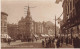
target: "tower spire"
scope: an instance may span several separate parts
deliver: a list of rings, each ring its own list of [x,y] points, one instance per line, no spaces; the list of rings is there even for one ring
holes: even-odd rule
[[[28,4],[27,15],[28,16],[30,16],[30,8]]]

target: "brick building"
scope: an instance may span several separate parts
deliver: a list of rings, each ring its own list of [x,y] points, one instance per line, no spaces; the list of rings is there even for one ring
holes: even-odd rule
[[[63,3],[62,7],[63,5],[63,25],[61,25],[61,28],[63,33],[68,35],[69,34],[70,34],[72,39],[73,35],[78,34],[76,35],[80,34],[80,0],[64,0]]]
[[[33,34],[32,36],[33,32],[32,33],[33,26],[32,28],[33,24],[32,17],[31,16],[29,7],[28,5],[27,15],[24,19],[23,16],[19,22],[18,21],[19,31],[22,37],[21,37],[24,41],[28,40],[27,41],[32,38]]]

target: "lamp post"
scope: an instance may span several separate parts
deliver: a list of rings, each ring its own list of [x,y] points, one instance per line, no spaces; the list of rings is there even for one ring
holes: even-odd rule
[[[56,21],[58,20],[60,24],[61,24],[60,21],[61,23],[60,17],[62,16],[63,12],[62,13],[56,20],[56,15],[54,20],[53,18],[54,21],[55,19],[55,39],[56,37],[56,32],[57,34],[56,29]],[[61,26],[62,25],[60,25],[60,26]],[[60,27],[60,29],[61,29],[61,28]]]
[[[56,15],[55,17],[55,39],[56,37]]]

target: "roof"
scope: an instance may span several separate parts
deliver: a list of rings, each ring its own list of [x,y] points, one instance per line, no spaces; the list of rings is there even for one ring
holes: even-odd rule
[[[2,12],[0,13],[8,16],[8,14],[4,12]]]

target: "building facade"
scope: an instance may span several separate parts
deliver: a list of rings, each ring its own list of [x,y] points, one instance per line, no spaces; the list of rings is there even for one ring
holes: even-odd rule
[[[28,5],[27,15],[24,19],[23,16],[19,22],[18,21],[19,31],[22,37],[21,38],[26,41],[27,40],[31,39],[33,35],[32,36],[33,33],[32,32],[33,26],[32,28],[33,24],[32,21],[33,23],[32,18],[30,12],[29,6]]]
[[[43,27],[41,22],[36,22],[35,26],[36,30],[36,34],[41,34],[43,30],[42,31],[42,27]]]
[[[4,12],[1,12],[1,39],[2,43],[5,39],[6,40],[7,37],[8,39],[7,35],[8,37],[7,26],[7,20],[8,14]]]
[[[72,39],[73,35],[78,34],[80,34],[80,6],[79,6],[80,4],[80,0],[64,0],[63,3],[62,7],[63,5],[63,24],[61,25],[61,29],[63,33],[68,35],[69,34],[70,34]]]
[[[10,24],[8,22],[7,27],[7,31],[9,36],[13,39],[15,39],[13,40],[19,39],[19,32],[18,25],[16,24],[12,24],[14,23]]]

